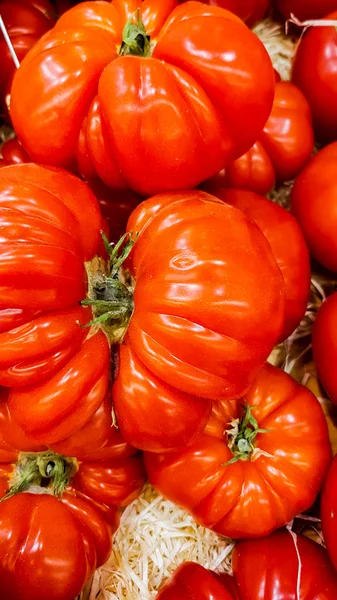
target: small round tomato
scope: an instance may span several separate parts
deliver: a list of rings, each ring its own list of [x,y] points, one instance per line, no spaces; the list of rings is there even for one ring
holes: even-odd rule
[[[333,11],[337,9],[337,0],[274,0],[276,7],[284,18],[289,20],[291,13],[298,19],[302,21],[313,19],[318,19],[324,17]]]
[[[192,562],[186,562],[181,565],[174,573],[170,579],[159,592],[156,597],[156,600],[235,600],[237,596],[232,594],[230,589],[228,589],[224,579],[222,580],[217,576],[200,565]]]
[[[133,0],[126,3],[122,0],[111,2],[81,3],[63,15],[50,33],[38,43],[22,63],[15,76],[12,88],[10,110],[14,128],[33,160],[77,171],[87,180],[99,178],[108,186],[119,189],[132,189],[145,196],[170,190],[192,188],[211,176],[250,147],[258,137],[268,117],[272,104],[275,82],[271,61],[262,43],[236,15],[217,6],[207,6],[199,2],[187,2],[177,6],[177,0]],[[48,136],[44,124],[48,122]]]
[[[321,515],[322,529],[325,543],[329,554],[335,568],[337,570],[337,457],[335,457],[328,473],[323,489],[321,500]]]
[[[314,129],[317,138],[325,143],[337,140],[337,115],[336,111],[337,95],[337,34],[336,27],[316,24],[305,31],[297,47],[292,70],[292,80],[302,91],[309,103],[312,113]],[[333,12],[325,18],[337,22],[337,12]],[[333,8],[337,9],[337,2]]]
[[[239,541],[235,546],[232,559],[233,574],[238,587],[240,600],[335,600],[337,596],[337,577],[325,549],[306,537],[284,529],[277,532],[268,537],[257,540]]]
[[[275,96],[272,111],[259,139],[248,152],[226,167],[221,177],[221,183],[231,188],[248,189],[264,195],[270,191],[274,184],[292,180],[298,174],[308,161],[313,151],[314,141],[310,108],[301,91],[293,84],[289,82],[277,82],[275,88]],[[204,186],[207,191],[213,192],[213,186],[220,182],[219,176],[214,177]]]
[[[205,430],[192,445],[177,452],[161,454],[145,453],[145,463],[150,481],[165,497],[188,510],[198,522],[222,535],[234,538],[250,538],[263,536],[284,525],[313,504],[320,490],[331,459],[331,451],[326,420],[320,404],[314,395],[284,372],[267,364],[260,371],[248,393],[238,402],[214,403],[213,413]]]
[[[337,329],[337,293],[334,293],[322,304],[319,310],[313,326],[312,337],[312,342],[313,356],[317,371],[318,376],[325,390],[334,404],[337,404],[337,380],[335,366],[337,358],[337,339],[335,333]]]
[[[14,138],[7,141],[2,145],[1,149],[2,159],[0,159],[0,167],[31,162],[29,157],[27,153],[17,139],[18,138]]]
[[[310,290],[310,280],[311,276],[309,254],[301,229],[294,218],[283,207],[252,192],[213,187],[214,195],[231,205],[236,207],[245,212],[250,218],[256,222],[267,239],[272,249],[274,256],[283,276],[285,287],[285,317],[284,326],[279,341],[286,339],[298,325],[305,314]]]
[[[291,194],[291,209],[301,228],[311,253],[314,258],[329,270],[337,272],[337,240],[336,236],[337,222],[337,184],[336,175],[337,153],[337,141],[325,147],[316,154],[296,179]]]

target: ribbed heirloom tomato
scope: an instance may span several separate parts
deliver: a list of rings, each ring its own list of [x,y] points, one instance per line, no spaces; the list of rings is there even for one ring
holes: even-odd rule
[[[102,220],[96,199],[86,184],[66,172],[30,164],[5,167],[0,170],[0,214],[1,228],[0,251],[0,384],[11,387],[10,400],[13,414],[24,429],[46,443],[63,439],[84,425],[101,405],[107,392],[109,376],[110,352],[107,339],[102,330],[91,336],[88,329],[79,326],[77,322],[84,325],[92,318],[90,309],[81,307],[80,302],[87,294],[87,280],[85,263],[94,257],[100,244]]]
[[[331,451],[326,421],[321,407],[315,396],[306,388],[298,384],[284,372],[269,365],[264,366],[247,394],[238,402],[226,402],[214,403],[213,413],[205,430],[190,446],[174,453],[157,454],[145,453],[145,463],[150,481],[164,496],[187,509],[199,523],[223,535],[235,538],[247,538],[263,536],[286,524],[298,514],[311,506],[319,493],[331,458]]]
[[[297,47],[292,70],[292,80],[302,91],[309,103],[311,109],[316,137],[321,141],[325,143],[337,140],[337,117],[335,108],[337,100],[337,78],[336,74],[337,64],[337,34],[335,25],[321,27],[319,23],[305,31]],[[337,23],[337,12],[332,12],[324,17]],[[337,1],[333,9],[337,10]]]
[[[111,549],[111,537],[119,523],[118,506],[125,506],[139,494],[144,483],[144,472],[141,458],[136,451],[126,444],[117,430],[111,427],[111,406],[107,400],[88,424],[73,436],[48,449],[39,445],[22,431],[12,419],[4,393],[2,390],[0,409],[0,498],[7,494],[0,505],[0,590],[6,600],[43,600],[47,597],[53,600],[72,600],[82,589],[96,568],[108,559]]]
[[[194,191],[159,195],[140,204],[129,218],[128,230],[141,232],[131,252],[128,265],[134,284],[133,300],[134,308],[120,352],[118,375],[113,387],[113,397],[119,426],[126,439],[135,446],[152,451],[167,450],[176,446],[189,421],[202,417],[204,426],[209,410],[209,400],[239,397],[245,392],[279,337],[284,324],[284,283],[268,243],[257,226],[240,211],[203,192]],[[197,397],[209,399],[205,409]]]
[[[260,137],[250,150],[228,166],[216,176],[209,180],[207,190],[212,191],[212,184],[220,184],[240,189],[248,189],[264,195],[270,191],[275,184],[291,180],[298,174],[308,161],[313,150],[314,143],[311,114],[309,105],[302,93],[293,83],[280,81],[276,83],[274,101],[272,111]]]
[[[287,211],[277,204],[252,192],[241,190],[227,189],[220,186],[212,185],[212,190],[215,196],[227,203],[241,210],[257,223],[270,245],[274,256],[283,276],[285,287],[285,315],[284,326],[279,341],[286,339],[295,329],[299,324],[305,313],[309,296],[311,276],[309,254],[302,232],[294,217]]]
[[[294,533],[287,530],[281,530],[268,537],[257,540],[240,541],[235,546],[232,559],[233,574],[238,587],[240,600],[334,600],[337,596],[337,577],[325,549],[306,537]]]
[[[308,538],[290,531],[283,529],[265,538],[238,542],[234,548],[232,559],[233,577],[220,573],[216,574],[207,570],[197,563],[183,563],[175,572],[171,578],[157,595],[155,600],[335,600],[337,592],[337,576],[333,569],[326,550]]]
[[[217,172],[226,164],[247,150],[257,139],[270,113],[274,90],[274,77],[271,62],[263,45],[238,17],[221,8],[191,1],[176,7],[177,0],[116,0],[112,3],[102,1],[81,3],[63,15],[52,31],[39,42],[24,60],[14,79],[11,100],[11,117],[18,136],[33,160],[79,170],[86,180],[100,177],[107,185],[117,188],[131,188],[144,195],[176,189],[193,187]],[[48,135],[44,134],[48,122]]]

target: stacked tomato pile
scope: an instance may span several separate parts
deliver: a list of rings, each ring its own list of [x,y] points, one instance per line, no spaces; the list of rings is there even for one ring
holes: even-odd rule
[[[0,178],[0,585],[2,600],[73,600],[109,556],[121,509],[138,496],[146,479],[167,498],[189,511],[198,523],[237,541],[232,557],[233,577],[215,574],[194,563],[184,563],[158,594],[159,600],[337,600],[337,462],[333,460],[326,419],[317,397],[285,372],[266,362],[274,347],[288,339],[305,315],[310,290],[311,258],[333,275],[337,270],[337,70],[337,36],[334,24],[317,24],[305,31],[296,51],[291,82],[281,82],[262,43],[249,28],[272,7],[266,0],[236,1],[118,0],[77,3],[53,23],[44,2],[1,0],[0,9],[14,48],[5,47],[6,65],[0,91],[18,138],[3,145]],[[336,354],[337,294],[324,301],[314,326],[312,344],[318,375],[333,404],[337,404]],[[286,18],[293,12],[303,19],[319,18],[337,7],[337,2],[277,0],[274,7]],[[311,509],[320,515],[326,549],[292,530],[293,518]],[[263,196],[279,185],[294,179],[290,212]],[[13,78],[13,49],[21,63]],[[323,147],[312,158],[315,140]]]

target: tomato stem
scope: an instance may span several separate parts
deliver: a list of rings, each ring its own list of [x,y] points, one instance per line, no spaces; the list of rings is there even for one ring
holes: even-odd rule
[[[34,486],[42,489],[49,493],[61,498],[65,489],[70,482],[71,478],[75,475],[78,469],[78,464],[76,458],[66,457],[49,451],[38,453],[21,453],[17,462],[10,488],[0,502],[19,493],[27,491]]]
[[[255,446],[255,440],[257,435],[263,433],[267,433],[269,430],[259,428],[258,423],[252,413],[254,408],[247,403],[246,405],[242,405],[243,410],[241,415],[238,419],[234,419],[231,423],[231,429],[227,430],[228,446],[233,454],[233,458],[229,460],[226,464],[227,465],[233,464],[239,460],[249,460],[256,449]]]
[[[133,301],[133,291],[131,286],[128,287],[122,279],[121,268],[130,253],[137,238],[138,234],[133,235],[132,232],[124,234],[118,242],[112,247],[108,240],[102,231],[102,236],[105,247],[109,256],[108,264],[105,272],[101,270],[95,273],[91,280],[90,288],[88,293],[89,297],[80,303],[84,306],[92,306],[95,318],[85,325],[79,325],[83,327],[90,327],[94,325],[104,324],[107,334],[114,342],[118,342],[123,334],[128,324],[132,314],[134,306]],[[118,333],[117,337],[115,334],[116,330]]]
[[[145,27],[140,17],[140,11],[138,8],[135,14],[126,24],[123,30],[122,43],[119,52],[120,56],[130,55],[137,56],[147,57],[151,55],[150,36],[147,35]]]

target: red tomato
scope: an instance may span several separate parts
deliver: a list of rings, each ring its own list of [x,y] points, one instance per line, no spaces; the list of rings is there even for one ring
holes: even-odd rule
[[[226,167],[221,178],[222,185],[254,191],[263,195],[269,192],[275,184],[292,180],[301,170],[309,159],[313,150],[314,143],[310,108],[302,93],[296,86],[288,82],[277,82],[275,89],[275,96],[272,112],[259,139],[248,152]],[[213,178],[216,185],[220,176]],[[213,183],[211,178],[209,185]],[[212,188],[206,187],[207,190]]]
[[[111,551],[111,536],[120,522],[117,506],[125,505],[138,495],[144,483],[144,472],[141,459],[123,440],[117,430],[111,427],[111,407],[108,402],[97,412],[92,421],[72,438],[62,441],[61,448],[68,458],[75,449],[77,461],[54,454],[46,456],[44,447],[39,447],[22,432],[12,420],[7,404],[3,401],[0,406],[0,489],[2,497],[8,488],[9,482],[19,450],[25,450],[29,454],[20,455],[18,465],[25,469],[24,456],[34,460],[29,465],[35,465],[37,460],[42,461],[43,473],[56,464],[64,470],[65,464],[78,465],[77,474],[67,486],[61,500],[48,493],[49,488],[44,488],[46,477],[34,479],[26,489],[31,493],[20,493],[3,501],[0,505],[0,587],[7,600],[45,600],[46,596],[54,600],[69,600],[79,594],[94,570],[106,561]]]
[[[164,442],[162,432],[167,429],[166,417],[160,424],[158,414],[168,415],[172,408],[170,423],[177,416],[189,413],[189,406],[194,405],[194,418],[204,417],[209,408],[203,409],[194,397],[176,394],[175,389],[193,396],[221,399],[241,396],[271,350],[281,332],[284,316],[283,280],[268,244],[256,225],[240,211],[201,191],[159,195],[143,202],[129,218],[128,231],[141,231],[130,256],[129,267],[135,280],[134,308],[121,351],[118,376],[114,388],[114,400],[122,433],[128,441],[139,435],[139,425],[148,418],[149,428],[157,421],[150,444],[161,444],[163,449],[169,449],[172,441]],[[140,407],[128,423],[128,415],[133,409],[139,392],[141,398]],[[169,440],[177,439],[174,430],[170,428]],[[186,425],[178,423],[177,432],[183,430]],[[181,408],[173,409],[178,400]]]
[[[16,137],[7,141],[2,145],[1,149],[2,159],[0,159],[0,167],[2,167],[17,164],[21,164],[31,162],[29,156],[20,143]]]
[[[314,360],[319,378],[325,390],[328,394],[334,404],[337,404],[337,382],[335,366],[337,357],[337,340],[335,334],[337,326],[337,293],[334,293],[321,305],[314,323],[312,335],[312,347]]]
[[[337,480],[337,457],[335,457],[328,473],[323,489],[321,500],[321,515],[322,529],[325,543],[329,554],[335,568],[337,570],[337,540],[336,536],[337,530],[337,520],[336,522],[337,514],[337,490],[336,486]]]
[[[298,20],[318,19],[325,16],[329,13],[337,9],[337,0],[274,0],[276,6],[284,18],[288,20],[292,12]]]
[[[213,574],[197,563],[189,562],[184,563],[176,570],[171,578],[159,592],[156,597],[156,600],[235,600],[237,596],[232,594],[225,586],[218,577]]]
[[[131,188],[144,196],[168,190],[193,187],[217,172],[226,164],[247,150],[257,139],[270,113],[274,90],[274,75],[270,59],[261,42],[235,15],[218,7],[208,7],[198,2],[188,2],[175,8],[178,0],[133,0],[127,3],[122,0],[116,0],[111,4],[107,2],[81,3],[63,15],[53,30],[36,45],[17,72],[12,89],[11,115],[17,134],[35,162],[53,161],[54,165],[73,169],[77,166],[85,179],[101,178],[108,186],[122,189]],[[136,34],[140,47],[131,49],[128,40],[122,42],[122,31],[128,19],[133,17],[138,8],[147,32]],[[44,133],[48,122],[48,136]],[[153,43],[149,45],[147,34]]]
[[[55,10],[49,0],[0,0],[0,13],[10,38],[19,61],[20,63],[27,53],[44,33],[52,27],[54,23],[53,14]],[[0,62],[1,66],[0,79],[0,109],[3,114],[7,113],[6,101],[6,97],[10,92],[12,81],[16,68],[6,43],[1,33],[0,38]]]
[[[108,340],[101,331],[88,338],[88,329],[79,327],[78,321],[84,326],[91,318],[91,311],[81,307],[79,303],[87,294],[85,262],[94,257],[100,242],[101,217],[98,205],[91,191],[83,182],[63,171],[26,164],[6,167],[0,170],[0,218],[1,222],[0,263],[0,384],[12,387],[10,398],[13,413],[22,427],[44,442],[57,441],[66,437],[86,423],[102,403],[107,392],[110,355]]]
[[[238,586],[240,600],[335,600],[337,596],[337,578],[325,549],[306,537],[285,530],[281,530],[266,538],[257,540],[241,541],[235,546],[232,559],[233,573]]]
[[[337,115],[336,111],[337,95],[337,32],[335,26],[323,26],[315,25],[306,31],[299,42],[294,59],[292,73],[292,81],[301,89],[309,103],[312,113],[314,129],[317,138],[325,143],[337,140]],[[337,12],[332,12],[327,18],[337,22]],[[337,2],[334,6],[337,10]]]
[[[270,5],[269,0],[202,0],[200,1],[211,6],[218,6],[230,11],[237,15],[251,27],[258,21],[264,18]],[[180,0],[181,4],[184,0]]]
[[[283,208],[275,203],[249,191],[243,191],[221,188],[213,189],[213,193],[219,198],[227,203],[240,209],[256,222],[267,239],[272,249],[274,256],[283,276],[285,287],[285,317],[284,326],[279,341],[286,339],[298,325],[305,314],[310,290],[310,282],[311,276],[309,254],[302,232],[295,219]]]
[[[242,408],[239,403],[230,402],[215,403],[212,416],[203,434],[190,446],[174,453],[158,454],[145,453],[145,463],[150,481],[164,496],[187,509],[199,523],[223,535],[235,538],[248,538],[266,535],[289,522],[293,517],[311,506],[320,490],[330,461],[331,451],[326,422],[323,411],[317,399],[308,389],[300,385],[284,372],[266,364],[258,375],[255,382],[244,398],[251,411]],[[250,416],[250,425],[246,424]]]
[[[291,210],[300,225],[312,256],[324,266],[332,271],[337,271],[337,241],[336,237],[337,219],[337,202],[336,198],[337,190],[336,172],[337,150],[337,143],[333,143],[319,151],[311,160],[297,178],[293,187],[291,195]]]

